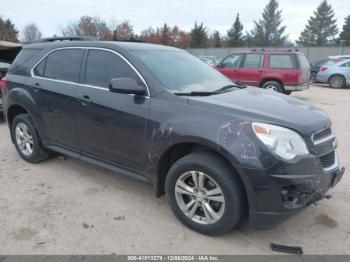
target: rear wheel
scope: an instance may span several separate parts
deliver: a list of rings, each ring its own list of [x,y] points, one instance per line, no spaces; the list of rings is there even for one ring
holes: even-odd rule
[[[225,233],[233,229],[238,223],[242,217],[244,212],[244,192],[240,180],[229,165],[221,158],[214,154],[202,152],[197,152],[186,156],[177,161],[171,168],[166,178],[166,194],[170,205],[174,213],[181,222],[191,229],[203,234],[212,235],[216,235]]]
[[[265,82],[262,86],[263,89],[267,89],[273,91],[281,93],[284,93],[284,89],[282,85],[279,82],[275,81],[269,81]]]
[[[48,151],[44,149],[41,143],[39,136],[29,115],[27,114],[20,114],[14,118],[12,125],[11,131],[17,151],[24,160],[31,163],[35,163],[46,159],[49,155]]]
[[[334,75],[330,77],[329,81],[329,85],[333,88],[342,88],[346,87],[346,81],[344,77],[345,76],[339,75]]]

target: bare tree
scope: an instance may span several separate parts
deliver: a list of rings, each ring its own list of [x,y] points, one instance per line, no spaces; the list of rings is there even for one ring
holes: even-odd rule
[[[37,41],[41,38],[42,34],[36,24],[32,23],[30,23],[24,27],[22,35],[23,35],[22,41],[26,43],[32,43]]]
[[[130,23],[130,22],[126,20],[117,26],[113,33],[113,40],[117,41],[118,40],[124,40],[124,41],[132,39],[133,35],[134,37],[133,31],[133,27]]]
[[[112,40],[112,34],[105,22],[98,17],[82,16],[77,23],[72,23],[67,26],[61,30],[63,35],[66,36],[80,36],[84,35],[88,36],[92,36],[100,40]]]

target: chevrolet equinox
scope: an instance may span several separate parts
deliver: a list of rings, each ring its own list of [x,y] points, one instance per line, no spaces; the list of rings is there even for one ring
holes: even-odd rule
[[[327,191],[337,184],[344,172],[338,161],[335,136],[331,128],[331,121],[324,111],[303,101],[267,90],[243,86],[232,81],[207,64],[182,50],[158,45],[124,42],[74,41],[68,42],[38,43],[25,46],[2,81],[2,91],[4,95],[4,111],[14,145],[22,158],[32,164],[47,159],[52,150],[152,184],[157,196],[166,194],[170,207],[179,220],[194,231],[209,235],[223,234],[244,221],[257,228],[265,228],[276,224],[327,196]]]

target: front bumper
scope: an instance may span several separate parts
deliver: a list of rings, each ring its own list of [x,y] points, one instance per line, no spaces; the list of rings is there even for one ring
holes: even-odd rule
[[[284,88],[286,91],[301,91],[309,89],[309,83],[303,83],[305,84],[293,85],[285,85]]]
[[[294,175],[281,178],[281,176],[277,176],[279,181],[278,182],[282,187],[281,194],[284,210],[274,211],[267,211],[249,210],[249,225],[254,228],[259,229],[268,229],[284,221],[294,214],[298,213],[310,205],[325,198],[328,190],[336,185],[341,179],[345,171],[345,167],[337,169],[330,173],[325,175],[325,178],[320,180],[316,177],[307,176],[298,178],[296,179]],[[294,194],[294,198],[290,195]],[[287,191],[289,186],[289,192]]]
[[[344,173],[345,169],[341,167],[335,147],[335,139],[332,135],[332,138],[314,147],[311,154],[297,157],[295,159],[287,161],[280,159],[271,166],[266,168],[243,168],[239,170],[247,193],[249,208],[249,218],[248,222],[250,226],[259,229],[269,228],[281,222],[294,214],[299,212],[311,204],[323,199],[327,194],[328,190],[339,182]],[[334,156],[334,161],[330,162],[328,156]]]

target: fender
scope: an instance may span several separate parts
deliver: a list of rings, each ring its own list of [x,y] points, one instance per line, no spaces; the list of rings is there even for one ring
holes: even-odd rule
[[[8,111],[14,106],[19,106],[23,108],[30,116],[33,122],[40,137],[43,138],[41,131],[40,124],[42,120],[40,112],[38,111],[38,107],[36,102],[26,87],[22,86],[24,87],[16,87],[9,90],[6,94],[4,106],[4,111],[5,117],[9,127],[11,134],[11,127],[8,120]]]

